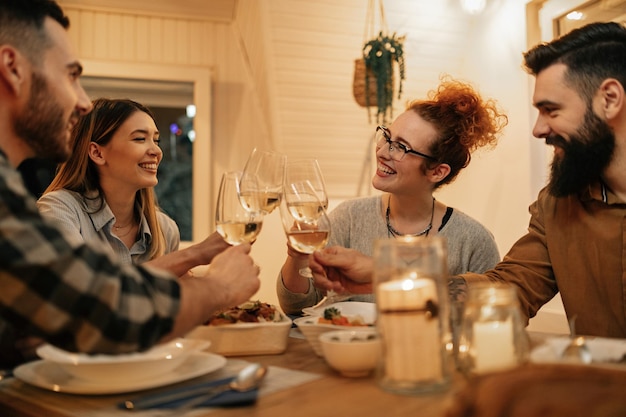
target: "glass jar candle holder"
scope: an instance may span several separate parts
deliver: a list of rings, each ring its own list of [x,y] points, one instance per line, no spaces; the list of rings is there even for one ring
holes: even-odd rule
[[[448,346],[450,339],[447,296],[447,260],[445,239],[439,237],[388,239],[376,241],[374,260],[375,266],[374,281],[377,311],[377,329],[382,340],[383,352],[377,372],[377,379],[380,386],[387,391],[403,394],[415,394],[445,390],[449,386],[451,374]]]
[[[528,339],[521,316],[520,306],[515,287],[507,284],[470,284],[464,309],[459,341],[457,362],[460,370],[468,374],[476,374],[501,370],[519,365],[527,360],[529,347]]]

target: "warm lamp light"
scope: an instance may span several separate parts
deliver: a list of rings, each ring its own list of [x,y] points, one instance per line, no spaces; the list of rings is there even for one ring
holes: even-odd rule
[[[461,6],[464,11],[468,13],[473,15],[481,13],[484,9],[486,5],[486,0],[460,0]]]

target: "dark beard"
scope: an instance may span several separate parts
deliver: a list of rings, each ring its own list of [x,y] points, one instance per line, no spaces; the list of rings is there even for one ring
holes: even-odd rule
[[[63,110],[55,100],[54,95],[49,90],[46,80],[34,71],[32,75],[31,92],[28,103],[23,113],[19,115],[14,124],[15,131],[31,148],[34,152],[36,157],[44,158],[57,162],[65,161],[69,156],[69,144],[67,140],[67,125],[69,121],[64,119]]]
[[[600,179],[601,175],[610,162],[615,146],[615,136],[609,125],[594,114],[592,110],[588,109],[582,126],[571,136],[569,141],[564,140],[561,136],[550,136],[546,138],[546,144],[557,145],[563,149],[562,157],[555,155],[551,167],[551,174],[548,189],[551,194],[556,197],[563,197],[580,192],[586,187]]]

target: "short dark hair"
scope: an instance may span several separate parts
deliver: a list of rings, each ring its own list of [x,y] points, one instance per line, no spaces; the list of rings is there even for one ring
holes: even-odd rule
[[[50,47],[51,43],[44,29],[44,24],[46,17],[50,17],[66,29],[69,28],[69,20],[59,5],[54,0],[0,0],[0,45],[9,44],[22,52],[34,64],[39,64],[44,50]]]
[[[525,67],[528,72],[535,76],[548,67],[560,63],[566,66],[565,80],[577,90],[582,97],[590,101],[604,79],[615,78],[626,88],[626,27],[618,23],[612,22],[602,22],[589,24],[574,30],[551,42],[539,44],[523,54]]]

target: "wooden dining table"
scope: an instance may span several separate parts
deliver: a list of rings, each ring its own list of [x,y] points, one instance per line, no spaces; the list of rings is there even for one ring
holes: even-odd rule
[[[270,366],[311,373],[319,376],[313,380],[264,395],[260,395],[252,405],[218,408],[196,409],[186,412],[162,414],[163,410],[141,415],[157,416],[170,415],[179,417],[188,416],[209,416],[216,417],[239,416],[271,417],[294,416],[388,417],[399,416],[417,416],[444,417],[454,400],[456,392],[468,382],[460,373],[455,373],[449,388],[445,392],[415,395],[404,395],[387,392],[378,386],[374,375],[360,378],[343,377],[328,366],[323,359],[315,354],[306,340],[298,337],[289,337],[285,353],[274,355],[242,356],[235,359],[261,363]],[[78,395],[55,392],[30,385],[14,377],[0,382],[0,417],[88,417],[92,416],[131,417],[135,412],[118,409],[117,404],[129,398],[129,394],[102,395]],[[530,340],[536,345],[542,335],[533,335]]]

